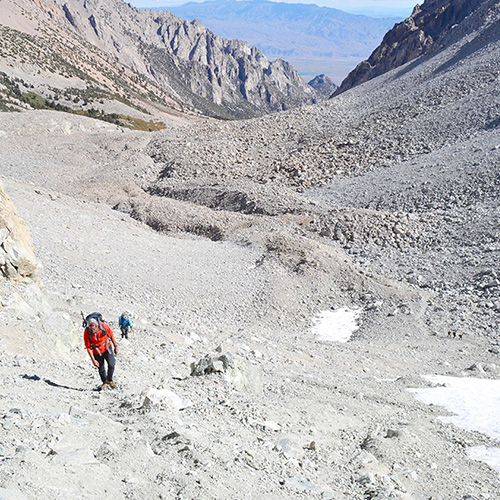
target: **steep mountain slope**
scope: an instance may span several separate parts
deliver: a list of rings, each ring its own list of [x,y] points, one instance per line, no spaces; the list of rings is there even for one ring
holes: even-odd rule
[[[103,86],[109,95],[117,91],[120,100],[130,100],[137,92],[147,104],[151,101],[179,109],[186,108],[206,114],[227,117],[249,116],[292,107],[315,100],[316,92],[305,83],[289,64],[280,60],[270,63],[259,50],[237,40],[225,40],[211,33],[199,22],[187,23],[172,14],[138,10],[120,0],[105,1],[46,0],[34,2],[26,0],[3,0],[6,15],[2,16],[3,32],[2,50],[7,59],[3,72],[11,79],[6,83],[15,86],[14,78],[26,71],[32,74],[26,85],[35,85],[40,78],[35,78],[37,71],[48,72],[47,78],[55,72],[58,78],[52,78],[52,83],[65,78],[78,78],[78,86],[87,89],[93,85],[103,92]],[[72,82],[61,82],[59,88],[66,91],[69,103],[79,96],[77,91],[70,95],[67,89]],[[32,49],[24,52],[24,45]]]
[[[421,375],[436,374],[469,379],[498,379],[500,362],[500,233],[498,227],[500,188],[500,107],[498,91],[500,68],[500,4],[478,4],[442,50],[418,58],[318,105],[235,123],[202,118],[149,134],[80,116],[45,110],[0,114],[0,170],[9,194],[31,228],[37,257],[43,263],[44,298],[23,283],[0,282],[0,460],[0,496],[10,499],[186,499],[200,498],[213,500],[334,498],[340,500],[498,498],[498,441],[480,433],[461,429],[443,418],[445,411],[416,400],[409,389],[434,386]],[[93,391],[99,380],[80,341],[72,343],[83,311],[100,310],[115,328],[118,313],[130,311],[135,328],[130,340],[120,340],[114,391]],[[344,328],[338,312],[358,318],[347,343],[333,340]],[[36,308],[46,300],[59,315]],[[61,350],[49,349],[52,340],[59,338]]]
[[[398,24],[385,35],[380,46],[375,49],[367,61],[362,62],[348,75],[334,95],[338,95],[348,89],[400,66],[422,55],[435,53],[454,42],[468,30],[460,26],[472,12],[482,8],[485,13],[497,3],[493,0],[426,0],[421,6],[417,5],[412,14],[408,19]]]
[[[226,38],[242,39],[259,48],[270,59],[281,57],[290,62],[307,80],[318,74],[326,74],[338,84],[342,81],[349,70],[372,51],[380,41],[385,33],[400,19],[394,18],[373,18],[348,14],[339,10],[310,4],[292,4],[272,2],[264,0],[252,1],[218,0],[199,3],[192,2],[179,6],[163,7],[184,19],[198,19],[214,32]]]
[[[499,238],[494,229],[494,200],[498,196],[497,147],[499,129],[498,74],[500,70],[499,5],[494,5],[487,13],[480,7],[468,17],[463,38],[433,56],[419,59],[317,106],[242,122],[205,122],[161,131],[150,137],[124,135],[117,139],[111,127],[96,138],[81,133],[75,125],[60,126],[60,130],[39,120],[45,130],[54,130],[54,141],[59,141],[58,155],[51,151],[50,162],[55,175],[48,175],[47,163],[39,161],[47,145],[28,130],[17,129],[13,118],[5,128],[12,128],[12,134],[30,134],[31,150],[12,144],[8,135],[3,138],[2,172],[87,198],[107,200],[110,204],[161,231],[188,232],[218,241],[234,238],[246,240],[247,236],[236,236],[249,224],[261,228],[260,217],[284,217],[306,234],[336,242],[374,270],[437,292],[446,310],[460,302],[460,313],[454,313],[451,322],[462,324],[466,331],[486,330],[497,323],[495,305],[500,289],[494,284],[487,288],[475,269],[481,259],[487,271],[495,267],[491,249],[495,249]],[[91,183],[83,186],[79,177],[67,172],[67,159],[70,153]],[[81,137],[81,149],[75,150],[73,138],[63,135],[66,128]],[[302,250],[296,247],[290,261],[300,268]],[[471,303],[481,304],[481,313],[470,316],[467,304]],[[87,161],[86,147],[99,161]],[[454,262],[441,256],[458,254]],[[281,245],[266,243],[273,251]],[[307,190],[316,186],[314,195]],[[463,226],[470,219],[472,226]]]
[[[49,190],[9,179],[7,189],[33,228],[35,247],[46,268],[43,278],[48,299],[65,310],[76,329],[81,326],[80,311],[100,310],[116,332],[116,316],[127,309],[135,326],[129,340],[119,339],[115,390],[94,391],[99,379],[82,345],[81,332],[78,347],[56,355],[43,349],[43,342],[55,338],[54,330],[41,333],[39,320],[9,305],[0,309],[0,379],[3,465],[0,469],[0,492],[5,499],[100,499],[105,485],[107,498],[220,499],[248,498],[303,499],[311,496],[343,500],[433,498],[453,500],[480,492],[498,500],[496,471],[466,455],[468,446],[493,447],[496,441],[440,421],[441,409],[418,402],[407,388],[430,386],[419,377],[423,373],[495,376],[478,370],[496,365],[498,347],[480,335],[455,340],[429,334],[423,310],[439,307],[430,294],[367,274],[335,245],[312,241],[296,269],[274,250],[251,244],[250,240],[220,242],[161,234],[101,204],[71,198]],[[360,300],[359,328],[349,343],[321,340],[312,328],[314,311],[354,305]],[[223,355],[239,361],[232,378],[224,370],[190,377],[190,363]],[[259,233],[272,238],[275,248],[285,252],[286,244],[302,242],[293,225],[286,241],[276,218]],[[70,117],[73,122],[90,121],[80,117]],[[329,330],[336,333],[339,324],[332,324]],[[253,235],[248,223],[246,236]]]

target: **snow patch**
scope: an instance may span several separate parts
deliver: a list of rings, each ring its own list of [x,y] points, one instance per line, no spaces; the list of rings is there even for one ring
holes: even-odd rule
[[[500,472],[500,448],[488,448],[484,446],[478,446],[476,447],[472,447],[467,450],[467,453],[470,458],[477,461],[481,461],[489,465],[493,469]]]
[[[315,324],[312,328],[312,332],[317,336],[319,340],[326,341],[347,342],[355,331],[359,328],[357,321],[360,314],[360,310],[354,310],[346,308],[342,308],[332,311],[333,310],[322,311],[314,320]]]
[[[456,414],[453,416],[439,417],[444,423],[451,423],[467,430],[478,431],[492,438],[500,440],[500,421],[498,417],[500,410],[500,380],[450,377],[434,375],[423,377],[428,380],[441,386],[423,389],[410,389],[410,392],[415,393],[417,398],[425,403],[439,405]],[[500,473],[500,448],[487,448],[483,446],[468,449],[468,454],[472,459],[484,462]]]

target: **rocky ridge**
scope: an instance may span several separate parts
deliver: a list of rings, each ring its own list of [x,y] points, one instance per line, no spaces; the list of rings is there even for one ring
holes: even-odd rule
[[[3,68],[6,88],[17,88],[18,98],[24,93],[37,91],[42,85],[40,74],[49,73],[52,87],[45,85],[44,93],[61,106],[78,109],[78,100],[92,101],[94,108],[99,100],[112,100],[132,104],[140,110],[153,112],[156,107],[171,115],[184,109],[204,114],[228,118],[253,116],[314,102],[320,96],[305,83],[289,64],[281,60],[269,62],[259,50],[237,40],[225,40],[210,32],[198,21],[188,23],[167,12],[139,10],[120,0],[115,0],[111,3],[95,0],[86,2],[46,0],[35,3],[22,0],[8,0],[6,7],[7,14],[2,22],[4,35],[3,52],[7,58]],[[19,44],[32,46],[32,51],[24,51],[21,57],[17,51]],[[26,82],[21,89],[15,79]]]
[[[368,59],[362,62],[350,73],[333,94],[337,95],[353,87],[401,66],[421,56],[438,52],[463,35],[464,31],[460,25],[465,22],[470,14],[475,11],[476,20],[478,11],[483,11],[483,15],[487,15],[488,10],[495,6],[495,2],[490,0],[483,0],[479,1],[467,0],[452,1],[446,0],[425,0],[422,5],[417,5],[409,18],[398,24],[385,35],[380,45],[376,48]]]

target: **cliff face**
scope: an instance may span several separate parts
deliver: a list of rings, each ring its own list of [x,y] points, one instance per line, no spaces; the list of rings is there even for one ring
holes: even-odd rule
[[[412,14],[409,18],[398,24],[385,35],[382,42],[366,61],[361,62],[347,77],[333,95],[337,95],[349,89],[398,67],[420,56],[441,50],[447,45],[450,32],[454,30],[473,12],[495,4],[494,0],[427,0],[421,5],[416,5]]]
[[[168,12],[150,12],[146,15],[153,16],[154,25],[147,22],[142,24],[146,29],[139,45],[140,52],[150,65],[148,70],[155,79],[164,85],[169,85],[184,99],[190,99],[194,104],[197,96],[208,99],[217,105],[225,106],[235,113],[242,109],[246,110],[250,114],[262,113],[292,108],[308,102],[314,102],[317,96],[314,90],[305,83],[291,65],[281,59],[270,63],[260,50],[242,41],[224,39],[210,32],[199,21],[185,22]]]
[[[183,21],[170,12],[139,10],[120,0],[5,0],[9,12],[16,12],[14,16],[6,16],[1,24],[31,34],[30,43],[39,43],[43,53],[53,49],[66,67],[75,67],[86,75],[127,98],[139,85],[143,94],[150,94],[162,102],[166,100],[178,110],[186,109],[209,115],[229,118],[254,116],[273,111],[291,108],[307,103],[315,102],[319,94],[305,83],[297,72],[286,62],[279,60],[271,62],[256,48],[237,40],[226,40],[210,32],[198,21]],[[117,76],[114,67],[121,66]]]
[[[34,254],[30,233],[26,224],[20,217],[5,190],[3,183],[0,180],[0,281],[4,280],[17,281],[28,278],[38,281],[39,275],[41,268]]]

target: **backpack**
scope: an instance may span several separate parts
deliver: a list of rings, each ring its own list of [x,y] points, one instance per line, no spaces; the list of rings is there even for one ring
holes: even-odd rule
[[[98,323],[100,330],[107,334],[107,339],[106,344],[108,351],[112,343],[109,335],[102,325],[104,321],[101,313],[96,312],[92,313],[85,317],[82,311],[81,314],[83,319],[82,324],[82,328],[88,328],[89,321],[92,319],[96,319]],[[90,343],[92,348],[97,348],[93,343],[92,339],[92,335],[90,332],[89,337]]]
[[[102,329],[102,324],[104,321],[101,313],[96,312],[92,313],[85,317],[83,313],[82,311],[81,313],[83,321],[82,322],[82,326],[83,328],[87,328],[90,320],[95,318],[98,322],[100,328]]]
[[[125,315],[123,315],[119,317],[119,323],[120,327],[131,327],[131,323],[129,318]]]

